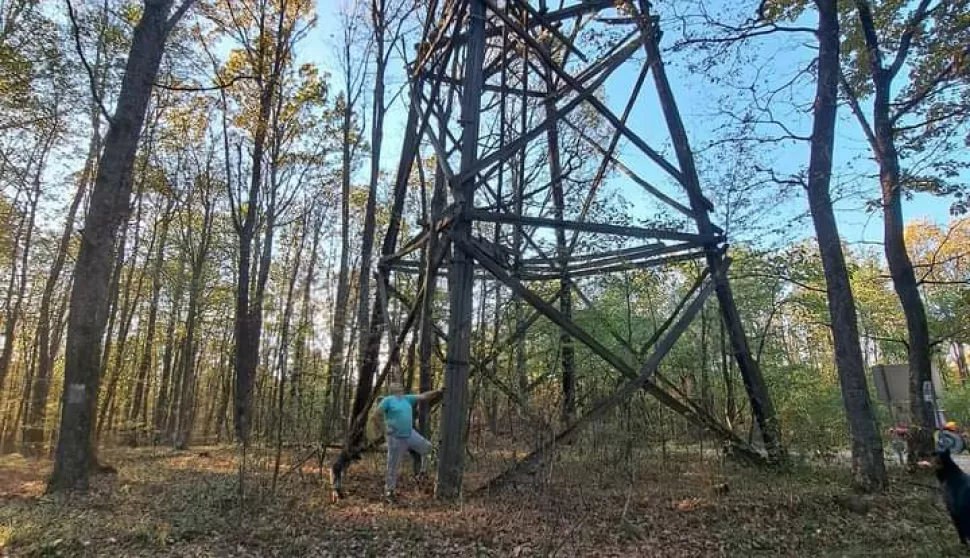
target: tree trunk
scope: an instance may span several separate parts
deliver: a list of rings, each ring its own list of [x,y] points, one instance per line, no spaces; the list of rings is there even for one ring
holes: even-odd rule
[[[172,294],[170,313],[165,336],[164,351],[162,357],[162,372],[153,413],[153,440],[159,440],[163,432],[167,439],[171,403],[174,391],[171,386],[173,382],[173,362],[177,345],[176,326],[180,319],[182,301],[184,294],[183,277],[184,279],[185,258],[180,258],[175,288]]]
[[[308,370],[307,361],[307,356],[312,329],[312,321],[311,292],[316,278],[317,266],[319,258],[319,247],[324,217],[324,212],[320,209],[318,214],[313,218],[314,222],[310,252],[310,259],[307,265],[307,271],[302,288],[302,295],[300,315],[300,321],[295,342],[293,378],[290,384],[290,394],[291,402],[296,408],[294,420],[296,424],[303,424],[302,415],[302,390],[303,382]]]
[[[908,353],[910,376],[910,408],[916,432],[909,439],[909,460],[911,465],[931,454],[934,448],[933,435],[936,425],[934,402],[924,399],[924,385],[932,386],[932,369],[929,333],[925,309],[914,270],[905,242],[900,179],[901,175],[899,155],[895,141],[895,132],[890,115],[893,80],[900,68],[884,68],[874,21],[869,4],[866,0],[855,1],[868,54],[873,88],[873,122],[870,139],[879,168],[884,224],[884,249],[893,285],[902,306],[906,321],[908,334]],[[863,119],[857,110],[857,118]]]
[[[912,465],[931,455],[934,450],[934,435],[936,420],[933,401],[925,401],[924,386],[929,385],[932,391],[932,367],[929,332],[925,310],[912,264],[905,243],[899,177],[898,157],[893,147],[884,147],[880,176],[883,193],[884,238],[885,252],[895,291],[900,300],[906,320],[908,335],[907,349],[910,374],[910,408],[917,434],[909,438],[909,460]]]
[[[17,330],[16,325],[19,320],[27,289],[28,273],[34,228],[43,182],[43,173],[46,166],[46,162],[54,141],[57,136],[57,123],[55,122],[52,129],[43,140],[39,140],[43,144],[37,157],[35,173],[31,187],[31,191],[27,193],[28,203],[27,215],[24,225],[23,233],[24,237],[19,266],[19,275],[17,291],[13,301],[12,307],[8,307],[4,332],[4,345],[0,355],[0,395],[12,360]],[[19,426],[19,420],[14,427]]]
[[[967,382],[968,372],[968,367],[965,350],[963,344],[958,341],[952,343],[954,352],[954,356],[957,367],[959,380],[961,387],[965,387]]]
[[[10,267],[7,281],[5,297],[3,303],[4,313],[3,318],[6,325],[4,329],[4,335],[12,335],[10,324],[15,324],[14,310],[17,287],[20,242],[27,220],[25,215],[18,219],[18,223],[14,228],[15,232],[10,250]],[[7,374],[7,369],[0,369],[0,402],[3,402],[3,389]],[[13,343],[5,342],[2,352],[10,352],[12,357]],[[14,206],[19,200],[19,194],[14,201]]]
[[[233,390],[233,378],[231,364],[231,359],[227,359],[230,365],[224,368],[221,373],[221,379],[219,403],[216,412],[216,422],[215,426],[217,443],[221,442],[224,434],[227,440],[230,438],[230,431],[226,426],[226,421],[229,404]],[[226,335],[231,337],[231,333]]]
[[[254,384],[257,388],[257,395],[262,397],[264,393],[262,384],[258,384],[256,372],[260,357],[260,344],[262,340],[263,310],[266,287],[272,263],[273,241],[276,216],[276,197],[275,186],[272,186],[270,191],[271,197],[266,211],[267,215],[264,233],[257,246],[260,255],[257,263],[255,283],[253,289],[247,323],[249,328],[247,332],[250,345],[246,352],[250,359],[247,363],[250,385],[245,392],[249,394],[248,411],[242,416],[247,417],[247,427],[245,431],[247,438],[243,438],[237,421],[237,435],[244,446],[248,443],[248,436],[253,429],[260,431],[259,422],[266,407],[259,405],[254,409],[252,404]],[[268,367],[268,351],[263,351],[264,369]],[[238,395],[240,378],[237,377],[236,389]],[[270,182],[275,185],[275,177]],[[237,375],[239,370],[237,362]]]
[[[235,367],[236,371],[234,419],[237,438],[246,448],[253,424],[252,407],[253,389],[259,357],[259,345],[262,327],[263,290],[269,271],[268,261],[272,253],[273,214],[276,209],[270,208],[266,213],[265,238],[263,242],[253,291],[251,271],[254,241],[258,235],[256,230],[260,191],[263,180],[263,165],[270,118],[282,64],[282,50],[278,48],[269,76],[261,75],[261,79],[268,79],[261,86],[258,118],[253,143],[251,176],[244,221],[237,229],[239,241],[238,279],[236,293],[236,332]],[[280,27],[285,18],[280,15]],[[277,40],[282,40],[282,36],[278,33]],[[260,46],[260,57],[264,47]]]
[[[341,385],[345,362],[344,358],[347,310],[349,298],[350,248],[350,192],[352,157],[351,129],[353,124],[353,106],[351,100],[349,69],[350,59],[350,43],[344,45],[348,76],[346,84],[347,89],[343,113],[342,140],[341,205],[341,244],[336,297],[333,309],[327,372],[328,376],[327,385],[331,408],[329,413],[325,413],[324,436],[330,436],[335,420],[339,417]]]
[[[292,318],[297,279],[308,232],[308,218],[304,218],[294,257],[292,259],[292,269],[287,286],[279,335],[279,344],[276,369],[278,374],[276,420],[276,453],[274,463],[273,490],[275,494],[281,460],[284,416],[285,384],[289,360],[290,326]]]
[[[434,254],[438,253],[441,240],[440,235],[435,229],[446,204],[446,179],[440,167],[436,167],[429,211],[429,237],[423,252],[423,279],[425,287],[424,295],[421,301],[421,322],[419,328],[418,354],[419,366],[418,384],[420,393],[433,389],[433,379],[432,356],[435,341],[434,318],[434,300],[437,293],[438,271],[434,264]],[[418,406],[418,430],[428,440],[432,435],[432,428],[430,418],[430,405],[426,402],[420,402]],[[439,137],[444,137],[444,122],[439,131]]]
[[[369,286],[376,230],[376,203],[383,135],[383,122],[386,110],[384,103],[384,79],[386,67],[385,49],[384,0],[377,0],[372,3],[371,12],[375,43],[376,74],[374,82],[371,145],[371,158],[369,192],[365,210],[361,249],[361,259],[359,277],[357,319],[358,329],[361,333],[361,349],[358,353],[358,381],[351,413],[351,417],[357,417],[362,411],[366,412],[365,406],[372,392],[376,361],[372,364],[367,360],[378,357],[368,348],[374,338],[380,339],[382,323],[370,322],[370,297]],[[364,431],[352,433],[354,437],[361,436],[350,440],[350,447],[358,445],[363,439]],[[382,313],[379,302],[374,302],[375,318]]]
[[[201,300],[203,294],[206,264],[208,259],[214,219],[214,203],[207,198],[207,193],[203,193],[203,219],[200,236],[197,244],[193,243],[191,225],[186,228],[186,243],[193,251],[188,306],[186,318],[186,333],[184,339],[182,377],[178,423],[173,442],[175,449],[184,449],[189,445],[192,430],[194,413],[194,395],[197,374],[195,364],[198,348],[197,333]]]
[[[835,356],[851,438],[853,481],[858,488],[868,491],[880,491],[886,481],[881,439],[868,389],[858,331],[856,308],[829,191],[831,176],[837,111],[839,74],[839,24],[836,0],[816,0],[819,16],[818,40],[819,46],[818,77],[808,179],[808,196],[826,280],[826,289],[835,348]]]
[[[56,344],[51,342],[52,318],[52,305],[55,291],[67,258],[78,212],[94,172],[94,166],[100,151],[100,111],[92,110],[93,130],[84,167],[78,181],[77,188],[69,208],[64,228],[59,241],[56,253],[45,282],[38,314],[37,336],[38,340],[38,368],[31,387],[30,400],[26,417],[23,444],[24,455],[39,456],[43,451],[47,405],[53,371],[54,355],[59,345],[59,338]]]
[[[175,203],[175,197],[169,197],[166,206],[161,218],[161,229],[156,250],[151,274],[152,282],[152,292],[150,301],[143,348],[136,375],[134,390],[127,416],[129,427],[132,428],[130,442],[137,445],[139,429],[147,433],[150,429],[150,425],[146,423],[149,418],[142,413],[145,408],[144,401],[147,397],[146,385],[148,380],[154,359],[154,351],[156,343],[155,332],[157,325],[158,306],[162,288],[162,271],[172,211]],[[142,420],[141,427],[137,425]]]
[[[140,184],[136,196],[138,200],[138,208],[136,218],[136,229],[133,244],[131,250],[133,263],[125,282],[123,302],[121,306],[121,315],[113,366],[106,369],[101,373],[109,378],[96,427],[96,442],[100,439],[109,414],[113,413],[116,401],[117,386],[122,376],[122,370],[129,331],[134,313],[141,295],[141,289],[145,274],[144,268],[138,272],[138,279],[133,294],[131,285],[136,273],[137,259],[141,238],[142,189]],[[157,240],[157,226],[153,231],[148,250],[149,255],[154,249],[154,245]],[[123,269],[123,261],[119,258],[120,266],[117,271],[119,277]],[[104,363],[108,361],[108,350],[106,344]],[[123,254],[123,250],[119,249],[119,256]],[[146,258],[145,267],[149,264]],[[107,335],[111,334],[110,326]]]
[[[117,253],[116,259],[109,283],[108,318],[105,333],[103,337],[104,342],[100,364],[99,379],[109,372],[108,364],[112,353],[115,326],[118,318],[119,300],[121,293],[120,282],[125,270],[124,268],[125,254],[129,224],[126,220],[121,227],[121,232],[116,249]],[[95,421],[94,443],[97,445],[100,439],[101,428],[107,405],[101,405]],[[105,399],[110,403],[114,386],[114,376],[109,376],[108,395]]]
[[[571,336],[564,330],[560,329],[560,343],[562,374],[562,397],[561,420],[563,424],[570,424],[576,416],[576,401],[575,396],[576,382],[574,364],[574,356],[575,352]],[[555,220],[563,221],[565,204],[562,180],[562,170],[559,155],[559,145],[558,126],[554,125],[548,128],[547,137],[549,167],[551,178]],[[565,231],[562,227],[555,228],[557,262],[560,268],[559,289],[559,301],[560,311],[567,320],[572,320],[571,287],[571,280],[567,270],[568,254]],[[544,106],[547,119],[556,119],[558,114],[554,98],[547,95]],[[545,76],[547,92],[551,93],[557,89],[551,74]]]
[[[383,303],[377,302],[373,307],[370,319],[371,329],[363,334],[361,340],[362,353],[357,392],[354,397],[350,424],[342,451],[331,465],[331,472],[334,483],[334,492],[340,494],[343,472],[350,463],[358,458],[363,448],[365,435],[366,419],[373,390],[373,381],[378,366],[383,332],[388,319]],[[408,181],[418,146],[418,108],[413,105],[409,108],[402,149],[402,155],[395,179],[392,203],[387,230],[381,248],[381,256],[388,256],[394,253],[400,229]],[[378,292],[390,292],[388,270],[384,269],[378,274]],[[396,346],[388,357],[391,363],[399,363],[400,348]]]
[[[725,416],[727,425],[732,428],[736,421],[737,417],[737,405],[734,393],[734,382],[730,373],[730,369],[729,362],[726,338],[726,326],[722,321],[719,328],[720,354],[721,359],[720,368],[725,387],[725,397],[726,401]]]
[[[69,313],[62,418],[54,467],[48,486],[49,491],[87,489],[89,471],[96,463],[96,451],[92,437],[100,383],[100,353],[107,314],[108,288],[118,229],[129,213],[133,167],[141,130],[168,35],[175,21],[167,20],[173,0],[146,2],[142,16],[136,25],[114,116],[107,132],[87,215],[76,266]]]

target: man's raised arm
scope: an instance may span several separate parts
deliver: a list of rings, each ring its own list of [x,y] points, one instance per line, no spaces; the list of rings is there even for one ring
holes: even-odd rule
[[[442,396],[445,390],[443,389],[434,390],[422,393],[417,395],[418,401],[426,401],[431,402],[437,399]]]

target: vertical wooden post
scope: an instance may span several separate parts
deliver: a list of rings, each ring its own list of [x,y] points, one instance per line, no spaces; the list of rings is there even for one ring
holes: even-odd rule
[[[464,427],[466,415],[472,318],[472,301],[474,273],[473,259],[457,246],[453,251],[448,283],[450,304],[449,321],[449,341],[446,355],[444,408],[441,414],[441,438],[436,493],[437,497],[444,499],[456,499],[461,491],[464,463]],[[462,126],[460,171],[467,177],[459,184],[451,184],[453,199],[460,209],[451,233],[456,240],[466,244],[470,239],[471,223],[467,213],[473,204],[476,176],[466,172],[477,163],[485,41],[485,5],[483,0],[470,0],[467,41],[464,68],[464,88],[462,98],[460,122]]]

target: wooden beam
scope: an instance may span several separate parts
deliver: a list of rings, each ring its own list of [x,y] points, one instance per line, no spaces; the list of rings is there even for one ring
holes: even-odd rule
[[[634,257],[639,254],[644,253],[648,253],[659,248],[665,248],[664,244],[657,242],[653,242],[648,244],[600,252],[596,252],[580,254],[571,254],[567,261],[570,263],[581,262],[586,263],[605,258],[611,258],[617,256]],[[550,257],[541,257],[539,258],[528,258],[521,261],[522,265],[527,265],[540,263],[549,264],[556,264]]]
[[[679,182],[683,182],[682,172],[652,148],[638,135],[621,122],[617,116],[602,101],[591,95],[585,98],[594,108],[647,156]],[[498,9],[493,0],[481,0],[494,13],[500,18],[521,38],[529,45],[558,76],[580,94],[588,91],[577,79],[561,68],[549,52],[524,30],[520,25]]]
[[[771,459],[778,462],[785,461],[785,451],[782,444],[780,426],[759,364],[752,356],[730,284],[725,276],[716,272],[720,267],[721,253],[709,245],[707,252],[708,267],[715,271],[718,298],[723,320],[730,334],[732,347],[755,418],[762,430],[765,446]],[[641,14],[633,7],[634,14],[641,26],[647,56],[653,60],[652,73],[661,107],[683,175],[681,182],[689,197],[699,232],[711,233],[714,229],[704,205],[702,190],[689,141],[672,89],[667,78],[659,44],[659,30],[649,12],[649,1],[639,0]]]
[[[550,218],[534,217],[528,216],[518,217],[513,215],[472,210],[468,213],[471,219],[488,222],[552,228],[560,228],[585,232],[637,238],[645,238],[671,240],[693,242],[700,245],[717,243],[721,238],[712,234],[698,234],[654,228],[571,221],[560,221]]]
[[[559,311],[521,283],[518,279],[512,277],[500,266],[491,260],[486,252],[476,247],[484,241],[474,242],[453,240],[456,249],[466,252],[476,259],[480,258],[479,263],[514,292],[555,324],[583,343],[593,352],[629,379],[637,378],[643,370],[637,371],[623,359],[613,353],[572,321],[565,319]],[[759,461],[760,455],[730,430],[719,423],[697,413],[653,383],[648,381],[643,388],[664,405],[688,420],[706,428],[712,433],[731,444],[755,461]]]
[[[456,183],[460,183],[472,175],[477,174],[486,168],[509,157],[513,153],[540,135],[559,122],[559,118],[552,119],[548,118],[529,131],[508,143],[501,149],[481,158],[476,164],[453,179]],[[626,45],[610,58],[607,68],[589,87],[577,90],[577,95],[559,109],[560,115],[564,115],[572,111],[582,103],[594,97],[596,89],[602,85],[613,71],[617,68],[639,48],[642,38],[638,37]]]
[[[660,327],[656,329],[650,337],[641,347],[637,354],[643,355],[654,345],[666,329],[669,328],[675,317],[681,310],[692,294],[698,290],[710,274],[710,268],[705,268],[702,272],[696,279],[689,289],[686,295],[681,300],[670,315]],[[725,267],[729,266],[729,261],[725,260]]]
[[[386,263],[399,260],[422,247],[426,243],[431,231],[426,228],[413,237],[397,252],[391,255],[385,256],[380,259],[380,263]],[[453,205],[443,211],[443,217],[435,224],[434,229],[436,234],[446,230],[454,220],[457,213],[456,209]]]
[[[656,259],[661,256],[683,252],[692,248],[697,248],[701,246],[693,243],[680,243],[667,246],[662,245],[654,248],[639,247],[638,250],[625,253],[617,253],[594,258],[581,263],[568,265],[567,271],[574,273],[604,268],[614,263],[618,267],[629,266],[633,268],[643,264],[652,264],[652,260],[648,260],[648,258]],[[557,270],[558,266],[552,266],[551,271]]]
[[[713,290],[713,283],[709,282],[698,294],[680,318],[657,345],[654,351],[640,369],[640,373],[634,378],[630,380],[612,395],[594,404],[589,412],[567,426],[553,438],[544,440],[530,454],[502,473],[488,481],[479,490],[495,488],[513,477],[522,469],[536,466],[543,461],[552,448],[572,440],[586,427],[594,422],[602,419],[612,410],[628,399],[636,392],[646,387],[650,381],[652,375],[678,339],[686,330]]]
[[[516,0],[509,0],[513,5],[517,5],[521,9],[526,10],[531,17],[531,21],[538,22],[538,25],[542,27],[552,35],[570,51],[577,55],[583,62],[588,62],[588,59],[581,50],[576,47],[572,40],[563,35],[556,26],[551,25],[551,23],[544,15],[540,13],[531,6],[528,1]]]
[[[638,35],[638,31],[634,30],[615,43],[602,55],[600,59],[580,71],[576,74],[576,78],[579,82],[584,83],[594,76],[600,73],[605,68],[604,62],[615,54],[629,42],[637,40]]]
[[[594,176],[588,192],[583,202],[578,221],[585,221],[596,195],[604,180],[611,161],[614,157],[615,150],[619,142],[620,134],[619,130],[614,129],[608,147],[602,152],[603,158],[598,167]],[[644,63],[630,94],[626,105],[620,118],[621,122],[625,124],[635,104],[649,69],[649,64]],[[575,231],[571,239],[568,250],[570,254],[574,251],[579,239],[579,232]],[[563,117],[564,121],[568,122],[568,117]]]
[[[600,267],[576,271],[569,270],[570,276],[578,278],[604,275],[637,269],[644,269],[681,262],[697,260],[706,257],[706,252],[702,250],[662,257],[649,260]],[[555,280],[560,277],[560,273],[530,273],[526,278],[533,281],[548,281]]]
[[[464,251],[457,251],[452,256],[448,285],[450,305],[448,328],[449,341],[445,366],[445,405],[441,415],[441,437],[437,475],[436,497],[451,500],[460,497],[464,467],[465,437],[464,426],[468,404],[468,386],[473,304],[474,267],[472,259]],[[466,243],[470,237],[471,223],[464,214],[464,210],[473,206],[477,172],[468,172],[475,167],[478,159],[484,57],[486,48],[484,0],[469,1],[469,39],[465,49],[464,72],[465,85],[462,91],[460,118],[462,124],[460,168],[463,178],[450,184],[453,201],[463,210],[448,234],[455,240]]]
[[[498,279],[509,287],[513,292],[531,305],[555,324],[565,330],[573,337],[579,340],[589,347],[602,358],[618,369],[629,369],[629,365],[598,342],[594,337],[571,321],[566,319],[556,308],[546,302],[531,290],[526,287],[518,280],[510,276],[507,271],[491,259],[488,254],[477,245],[486,242],[481,240],[469,241],[462,239],[453,239],[455,247],[469,254]]]
[[[547,93],[543,91],[527,90],[511,87],[501,87],[496,85],[486,84],[482,88],[487,91],[501,94],[524,95],[530,97],[542,99],[546,97]],[[438,81],[455,86],[460,86],[464,85],[461,81],[448,76],[427,72],[422,72],[421,75],[424,79],[431,81]]]
[[[615,6],[617,0],[582,0],[580,3],[557,10],[551,11],[543,14],[543,23],[547,25],[607,9]],[[486,37],[493,38],[502,35],[502,27],[496,26],[486,32]],[[462,44],[467,38],[467,34],[461,34],[455,40],[456,44]],[[534,22],[530,20],[528,27],[531,28],[540,24],[538,22]]]
[[[580,127],[571,122],[568,118],[564,118],[563,122],[572,129],[591,146],[609,159],[621,172],[646,191],[686,216],[693,218],[693,214],[692,210],[675,200],[641,177],[627,166],[617,157],[608,153],[596,140],[592,138]],[[713,209],[713,205],[708,201],[706,205]]]

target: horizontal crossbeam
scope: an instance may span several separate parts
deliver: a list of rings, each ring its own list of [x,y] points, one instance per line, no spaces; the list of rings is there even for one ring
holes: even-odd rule
[[[683,232],[657,228],[653,228],[560,220],[550,218],[521,216],[472,210],[467,215],[469,219],[487,222],[562,229],[619,236],[693,242],[700,246],[720,241],[721,237],[717,236]]]

